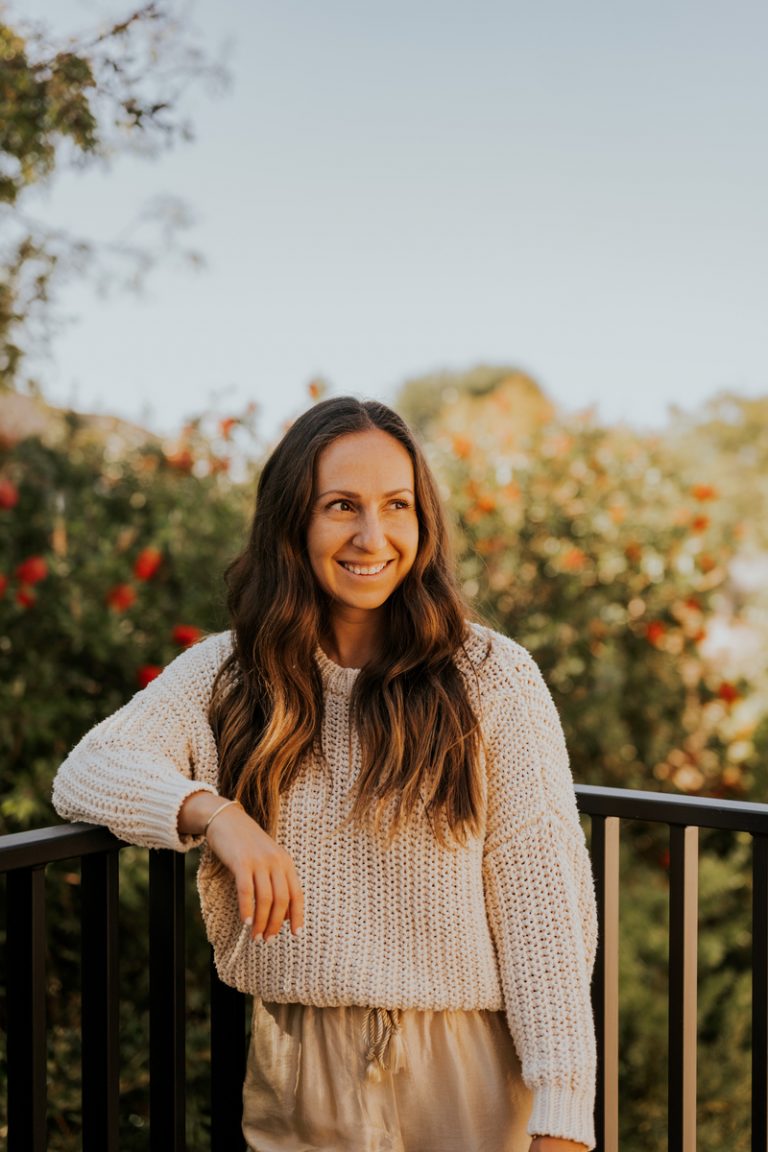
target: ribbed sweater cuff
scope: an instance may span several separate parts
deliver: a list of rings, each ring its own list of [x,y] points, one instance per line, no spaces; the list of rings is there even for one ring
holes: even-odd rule
[[[580,1094],[568,1089],[559,1087],[542,1087],[534,1090],[533,1107],[527,1131],[531,1135],[547,1135],[584,1143],[590,1149],[595,1148],[594,1117],[594,1096],[592,1092]]]

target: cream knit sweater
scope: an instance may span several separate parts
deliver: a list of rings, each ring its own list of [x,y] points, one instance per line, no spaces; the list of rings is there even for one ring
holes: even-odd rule
[[[272,942],[252,942],[239,919],[235,889],[228,873],[212,869],[213,856],[204,844],[197,878],[202,909],[221,979],[245,992],[272,1001],[410,1009],[504,1010],[534,1099],[529,1131],[570,1138],[593,1146],[595,1051],[589,988],[597,936],[594,895],[588,856],[578,817],[562,731],[552,699],[532,658],[522,647],[490,630],[472,625],[469,641],[457,660],[481,720],[486,753],[483,833],[464,847],[441,847],[419,813],[388,845],[370,829],[344,823],[360,761],[360,746],[349,720],[349,701],[358,670],[339,667],[317,651],[326,694],[321,758],[311,758],[282,803],[277,838],[293,858],[305,895],[305,933],[294,939],[286,923]],[[53,802],[61,817],[106,825],[118,836],[135,844],[186,851],[201,839],[178,837],[177,814],[186,797],[202,788],[217,791],[217,751],[206,714],[214,678],[231,645],[230,634],[218,634],[183,652],[155,681],[84,737],[60,768],[54,782]]]

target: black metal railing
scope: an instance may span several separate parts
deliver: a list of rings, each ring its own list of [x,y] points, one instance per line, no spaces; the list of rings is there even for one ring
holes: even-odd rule
[[[696,1141],[696,954],[698,829],[708,828],[750,833],[753,843],[752,1151],[764,1152],[768,1144],[768,806],[581,785],[577,790],[580,810],[591,822],[591,847],[600,915],[600,933],[594,987],[599,1060],[597,1130],[599,1152],[618,1152],[618,943],[620,822],[639,821],[668,825],[670,862],[668,1145],[670,1152],[694,1152]],[[8,1152],[44,1152],[46,1145],[46,926],[45,867],[52,862],[81,859],[82,1061],[82,1152],[118,1152],[119,1109],[118,856],[122,843],[103,828],[70,825],[0,837],[0,872],[7,874],[7,986]],[[185,1152],[184,858],[174,853],[151,851],[150,856],[149,934],[150,978],[150,1152]],[[236,1152],[244,1147],[239,1116],[246,1055],[245,998],[219,981],[211,965],[211,1152]]]
[[[73,824],[0,837],[0,873],[6,873],[6,1020],[8,1152],[44,1152],[47,1146],[46,1023],[46,922],[45,869],[48,864],[80,858],[81,867],[82,1144],[83,1152],[119,1152],[118,854],[124,844],[105,829],[83,824]],[[185,956],[184,857],[169,851],[149,852],[149,986],[150,1152],[185,1152]],[[211,964],[211,1152],[236,1152],[244,1147],[240,1121],[246,1057],[245,998],[219,981]]]
[[[599,909],[600,933],[593,992],[598,1041],[598,1099],[596,1115],[597,1141],[600,1152],[618,1152],[618,968],[619,842],[621,821],[637,821],[669,826],[668,1126],[668,1152],[694,1152],[696,1145],[696,989],[698,832],[701,828],[750,833],[752,840],[752,1009],[751,1152],[765,1152],[768,1147],[768,805],[581,785],[577,789],[580,811],[591,819],[591,847]]]

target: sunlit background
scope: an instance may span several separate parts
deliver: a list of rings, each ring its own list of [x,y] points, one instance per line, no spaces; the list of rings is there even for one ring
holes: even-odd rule
[[[459,583],[473,611],[531,651],[555,697],[577,783],[761,803],[768,799],[768,122],[768,7],[764,3],[472,3],[202,0],[177,6],[180,22],[144,73],[152,6],[108,44],[114,63],[83,96],[98,32],[133,11],[129,0],[0,0],[0,771],[0,835],[51,825],[51,778],[72,744],[204,635],[228,627],[222,572],[240,547],[264,453],[285,422],[322,395],[350,392],[393,401],[420,433],[447,504]],[[699,875],[698,1043],[699,1152],[745,1152],[750,1145],[752,865],[747,835],[702,834]],[[666,1146],[669,846],[666,835],[641,824],[621,832],[620,1146],[626,1152]],[[69,865],[48,883],[49,1152],[69,1152],[80,1141],[80,930],[78,878]],[[131,1005],[121,1019],[121,1152],[143,1152],[147,1122],[146,868],[140,857],[123,854],[121,972]],[[140,158],[128,147],[153,131],[121,135],[108,165],[60,132],[92,98],[100,131],[108,137],[115,111],[102,87],[120,69],[188,119],[191,139]],[[198,923],[191,941],[187,1010],[187,1135],[190,1152],[208,1148],[208,949]],[[202,52],[193,75],[167,68],[184,46]],[[30,306],[39,269],[49,306]],[[8,1131],[0,1060],[0,1139]],[[53,169],[36,169],[52,137]]]
[[[107,170],[63,173],[25,204],[49,221],[107,241],[142,235],[132,225],[156,197],[180,197],[193,223],[182,239],[206,264],[197,274],[182,262],[162,259],[139,297],[99,293],[72,281],[62,299],[62,327],[38,372],[50,400],[87,410],[119,413],[166,432],[205,407],[259,402],[266,431],[305,406],[307,382],[323,376],[334,390],[391,399],[404,379],[439,369],[465,369],[479,363],[515,364],[526,371],[566,410],[597,404],[602,419],[661,424],[670,402],[690,407],[724,388],[753,396],[768,391],[768,68],[768,6],[759,2],[650,1],[635,5],[485,2],[300,3],[295,0],[198,0],[179,9],[190,35],[229,70],[229,85],[191,85],[182,102],[195,139],[151,161],[122,156]],[[65,37],[126,13],[129,6],[109,0],[25,0],[6,9]]]

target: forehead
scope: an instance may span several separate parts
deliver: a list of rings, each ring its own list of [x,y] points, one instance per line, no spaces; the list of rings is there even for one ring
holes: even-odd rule
[[[412,461],[409,452],[397,439],[379,429],[348,434],[339,437],[321,451],[317,459],[315,473],[316,490],[321,491],[332,489],[360,492],[369,491],[390,491],[414,487],[414,474]]]

